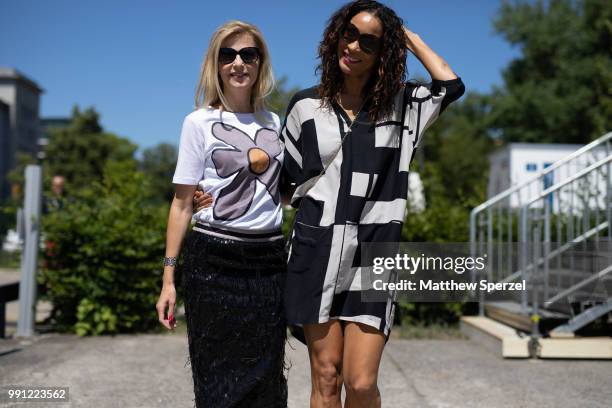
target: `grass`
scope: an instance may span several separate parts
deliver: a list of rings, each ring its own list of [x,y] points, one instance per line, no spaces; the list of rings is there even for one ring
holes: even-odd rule
[[[20,253],[18,252],[10,253],[0,249],[0,268],[13,269],[20,269]]]

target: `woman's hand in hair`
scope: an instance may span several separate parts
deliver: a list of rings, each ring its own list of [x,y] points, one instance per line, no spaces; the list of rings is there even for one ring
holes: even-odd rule
[[[194,193],[193,202],[194,213],[199,211],[205,208],[212,206],[213,200],[212,195],[206,192],[202,191],[199,185],[198,188]]]
[[[451,80],[457,78],[457,76],[443,58],[438,55],[421,39],[419,35],[413,32],[404,26],[404,31],[406,39],[406,46],[419,60],[427,70],[433,79],[440,80]]]

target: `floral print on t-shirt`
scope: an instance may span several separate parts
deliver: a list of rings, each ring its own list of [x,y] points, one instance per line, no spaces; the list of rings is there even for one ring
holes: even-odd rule
[[[222,189],[213,206],[213,217],[222,220],[230,220],[235,219],[245,214],[251,206],[255,192],[257,179],[263,184],[272,198],[275,204],[279,204],[280,196],[278,187],[279,173],[281,169],[281,162],[276,158],[281,152],[281,146],[276,132],[267,128],[262,128],[257,131],[254,140],[241,130],[233,126],[219,122],[212,124],[212,135],[233,148],[220,148],[213,151],[212,158],[217,174],[223,178],[234,177],[230,184]]]

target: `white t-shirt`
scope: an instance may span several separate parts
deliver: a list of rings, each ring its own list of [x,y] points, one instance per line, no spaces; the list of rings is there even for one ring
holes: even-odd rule
[[[283,149],[279,140],[280,122],[278,116],[272,112],[262,111],[257,116],[252,113],[234,113],[208,107],[199,109],[187,115],[184,120],[180,139],[178,160],[173,180],[174,184],[198,185],[213,196],[213,205],[194,214],[195,221],[214,227],[237,232],[270,232],[280,229],[282,214],[278,184],[283,160]]]

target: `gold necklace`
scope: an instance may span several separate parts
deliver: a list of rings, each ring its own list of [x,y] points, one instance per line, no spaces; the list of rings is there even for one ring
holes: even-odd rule
[[[351,120],[351,123],[345,133],[345,136],[351,132],[353,127],[356,122],[358,117],[362,110],[365,105],[367,98],[362,102],[361,106],[358,111],[354,118],[354,119]],[[345,109],[340,101],[340,98],[338,98],[338,103],[340,107],[344,110],[348,118],[348,113],[346,113],[346,109]],[[345,120],[345,124],[346,126],[346,122]]]

